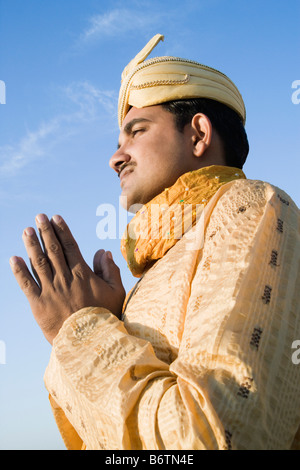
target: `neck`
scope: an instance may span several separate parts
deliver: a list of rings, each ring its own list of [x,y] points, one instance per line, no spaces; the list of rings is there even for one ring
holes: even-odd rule
[[[160,258],[195,224],[204,207],[221,186],[235,179],[246,178],[241,169],[230,167],[214,165],[186,173],[179,178],[171,187],[167,188],[138,211],[128,225],[121,242],[121,250],[133,275],[139,277],[147,267]]]

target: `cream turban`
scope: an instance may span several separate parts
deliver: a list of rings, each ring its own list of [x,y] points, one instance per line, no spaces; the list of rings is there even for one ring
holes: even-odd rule
[[[175,57],[161,57],[145,60],[160,40],[165,37],[157,33],[125,68],[123,72],[119,96],[118,111],[118,119],[120,128],[130,106],[141,108],[173,100],[196,98],[209,98],[223,103],[237,112],[245,125],[246,114],[245,107],[242,97],[234,83],[224,74],[214,69],[196,62]]]

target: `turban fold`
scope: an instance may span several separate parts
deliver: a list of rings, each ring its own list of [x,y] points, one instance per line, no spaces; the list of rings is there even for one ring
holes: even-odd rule
[[[120,129],[130,106],[140,108],[155,105],[174,100],[197,98],[208,98],[222,103],[236,111],[245,125],[246,117],[245,106],[242,97],[234,83],[224,74],[215,69],[190,60],[167,56],[145,60],[159,42],[165,37],[157,33],[125,68],[122,75],[118,106],[118,118]]]

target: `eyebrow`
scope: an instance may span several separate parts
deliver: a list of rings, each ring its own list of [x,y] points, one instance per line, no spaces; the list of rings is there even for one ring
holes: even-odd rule
[[[123,132],[128,135],[131,133],[132,129],[134,126],[135,125],[142,122],[151,122],[151,120],[144,118],[135,118],[128,122],[125,126]],[[118,143],[117,147],[119,150],[120,146],[120,143]]]

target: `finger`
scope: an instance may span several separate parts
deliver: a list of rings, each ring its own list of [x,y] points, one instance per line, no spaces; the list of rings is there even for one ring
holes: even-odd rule
[[[112,253],[109,251],[103,254],[100,259],[103,280],[107,282],[111,287],[118,288],[122,286],[122,282],[119,268],[115,263],[112,256]]]
[[[52,281],[53,277],[52,270],[47,257],[42,249],[40,242],[35,231],[32,227],[29,227],[24,230],[22,237],[25,247],[33,269],[36,274],[38,279],[41,283],[45,280],[49,280]]]
[[[10,265],[13,273],[21,289],[29,300],[33,297],[37,297],[40,295],[41,291],[28,269],[24,260],[19,257],[14,256],[10,258]]]
[[[86,264],[82,256],[78,246],[68,226],[62,217],[58,215],[53,215],[51,222],[52,225],[58,240],[59,240],[66,260],[71,271],[80,264],[85,266]]]
[[[56,235],[53,227],[48,218],[45,214],[40,214],[36,216],[36,222],[38,230],[44,247],[45,253],[48,258],[53,271],[53,275],[60,274],[64,277],[68,277],[68,273],[70,276],[70,271],[67,265],[66,261],[61,244]]]
[[[101,259],[105,252],[105,250],[101,249],[95,253],[93,261],[93,268],[95,273],[98,277],[103,278],[103,272],[102,270]]]

